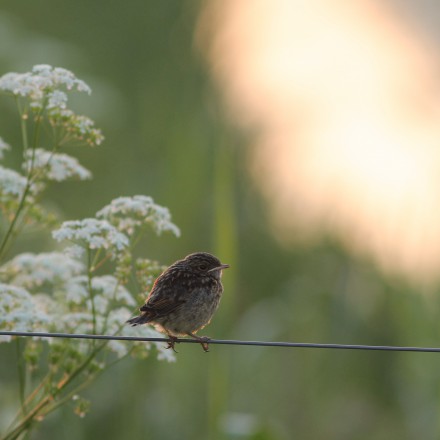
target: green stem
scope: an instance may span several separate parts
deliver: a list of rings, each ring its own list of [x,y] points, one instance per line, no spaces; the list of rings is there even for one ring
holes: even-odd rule
[[[137,245],[141,239],[144,235],[146,230],[146,228],[142,229],[141,229],[136,237],[132,239],[131,249],[133,250]]]
[[[96,252],[92,262],[90,266],[90,270],[93,271],[97,270],[96,269],[96,265],[98,261],[102,251],[102,248],[99,248]]]
[[[22,433],[29,429],[35,418],[38,414],[40,410],[50,403],[52,396],[46,396],[39,404],[30,411],[17,427],[8,434],[0,440],[14,440],[18,438]]]
[[[88,276],[87,279],[89,296],[91,302],[92,314],[93,334],[96,334],[97,329],[96,328],[96,312],[95,308],[93,291],[92,286],[92,263],[91,250],[90,248],[87,250],[88,254],[88,268],[87,272]],[[95,342],[94,340],[93,343]]]
[[[20,116],[20,125],[23,142],[23,150],[24,152],[28,149],[28,145],[27,126],[26,124],[27,120],[27,114],[25,117],[25,112],[21,110],[20,102],[17,96],[15,96],[15,99]]]
[[[105,316],[102,330],[101,330],[103,334],[105,334],[107,330],[108,319],[109,315],[109,311],[108,311]],[[120,283],[119,279],[115,285],[115,287],[112,296],[112,300],[113,302],[117,299],[116,298],[117,291],[120,285]]]
[[[22,413],[25,414],[26,412],[25,395],[26,381],[25,368],[23,362],[21,342],[20,338],[16,338],[16,348],[17,364],[19,383],[19,393],[21,408]]]
[[[25,407],[29,407],[29,406],[36,397],[42,388],[49,382],[52,373],[48,373],[35,388],[27,397],[25,400],[24,405]],[[21,407],[17,412],[9,426],[8,429],[10,429],[13,427],[20,417],[25,415]]]
[[[16,223],[22,210],[24,207],[26,199],[31,187],[31,183],[29,179],[26,185],[22,196],[20,200],[19,205],[4,237],[0,246],[0,260],[3,255],[9,240],[12,236],[14,229]]]
[[[85,388],[97,378],[101,374],[105,371],[102,370],[92,375],[85,381],[69,392],[55,403],[51,406],[44,412],[44,416],[45,416],[52,412],[64,404],[71,399],[74,395],[78,394],[81,390]],[[110,368],[114,365],[130,355],[134,348],[131,348],[128,353],[121,357],[116,359],[112,362],[109,363],[106,367],[106,369]]]
[[[21,213],[25,205],[26,199],[32,186],[33,180],[33,176],[32,176],[35,158],[35,152],[38,142],[41,124],[41,116],[44,110],[44,108],[37,113],[32,148],[32,157],[29,166],[26,184],[17,209],[0,246],[0,260],[3,255],[10,238],[13,236],[14,228]],[[21,125],[24,151],[27,151],[28,147],[27,129],[26,120],[21,113],[20,107],[17,100],[17,104],[19,107],[19,111],[21,115]]]
[[[91,272],[94,272],[104,265],[111,257],[111,254],[107,254],[102,260],[97,263],[95,264],[97,265],[92,264],[90,268]]]
[[[99,352],[105,347],[108,342],[106,341],[93,350],[80,366],[69,376],[65,379],[59,382],[58,387],[51,395],[46,396],[31,410],[27,414],[19,424],[10,432],[0,439],[2,440],[15,440],[23,433],[30,428],[36,416],[38,416],[42,410],[56,398],[78,375],[84,371],[84,370]]]

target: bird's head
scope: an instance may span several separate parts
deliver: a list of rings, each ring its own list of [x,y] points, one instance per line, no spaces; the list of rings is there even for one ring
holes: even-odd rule
[[[227,268],[230,266],[227,264],[222,264],[219,259],[211,254],[204,252],[198,252],[189,255],[185,257],[184,262],[190,267],[192,271],[201,275],[210,275],[215,277],[220,278],[222,270]]]

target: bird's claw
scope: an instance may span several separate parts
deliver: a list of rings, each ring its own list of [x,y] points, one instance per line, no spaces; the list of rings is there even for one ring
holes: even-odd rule
[[[166,348],[167,349],[172,349],[175,353],[179,353],[175,350],[175,344],[178,343],[178,338],[173,336],[170,336],[169,334],[169,339],[168,344]]]
[[[199,337],[194,335],[193,334],[193,338],[195,336],[195,340],[196,338],[200,343],[204,351],[205,352],[209,352],[209,342],[211,339],[210,337],[204,336]]]

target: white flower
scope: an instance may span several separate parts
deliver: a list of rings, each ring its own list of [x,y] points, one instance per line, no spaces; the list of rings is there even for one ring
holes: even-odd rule
[[[27,253],[19,254],[0,268],[0,274],[10,282],[15,285],[29,289],[33,289],[41,286],[45,284],[58,285],[62,285],[67,282],[73,277],[83,272],[85,268],[82,263],[66,256],[63,253],[54,252],[50,253],[43,253],[39,254]]]
[[[10,169],[5,168],[0,165],[0,201],[10,200],[11,196],[17,198],[21,197],[23,193],[26,186],[26,178],[21,175],[15,171]]]
[[[125,325],[120,332],[120,335],[125,336],[152,338],[164,338],[163,334],[159,333],[150,326],[145,325],[141,326],[135,326]],[[173,363],[176,359],[172,351],[167,349],[163,342],[156,342],[150,343],[141,341],[143,342],[136,342],[137,346],[141,344],[147,349],[149,349],[150,344],[154,344],[158,352],[158,360],[166,360]],[[109,315],[109,323],[113,320],[120,323],[128,320],[133,315],[125,308],[120,308],[122,309],[115,310],[114,313]]]
[[[76,178],[80,180],[90,179],[91,175],[90,171],[80,165],[77,159],[66,154],[60,153],[55,153],[42,149],[37,149],[33,152],[28,150],[25,155],[25,161],[23,164],[23,169],[29,169],[33,163],[34,170],[38,170],[41,172],[41,176],[46,179],[60,182],[70,178]]]
[[[91,333],[93,326],[93,317],[92,313],[88,312],[68,312],[59,316],[57,323],[58,327],[57,330],[62,332]]]
[[[68,99],[66,93],[63,92],[58,90],[54,90],[54,91],[49,93],[48,96],[48,102],[47,107],[48,109],[57,108],[64,109],[66,108],[66,104]]]
[[[66,69],[60,68],[54,68],[48,64],[34,65],[32,72],[20,73],[11,72],[0,77],[0,90],[11,93],[17,96],[28,97],[34,101],[41,101],[45,94],[53,91],[63,85],[68,90],[76,89],[77,91],[91,93],[90,87],[83,81],[79,79],[71,72]]]
[[[70,71],[63,68],[57,67],[54,68],[52,73],[54,80],[56,84],[64,84],[68,90],[72,90],[75,87],[77,91],[84,92],[91,94],[91,89],[84,81],[79,79]]]
[[[101,293],[101,295],[111,301],[119,302],[119,304],[123,304],[135,307],[136,303],[131,295],[127,289],[122,285],[120,285],[119,281],[114,276],[110,275],[103,275],[105,276],[94,277],[92,280],[92,289],[97,292]]]
[[[135,307],[136,303],[129,291],[123,286],[119,282],[114,276],[110,275],[104,275],[91,278],[91,285],[95,302],[95,307],[102,314],[106,313],[109,303],[116,303],[120,305],[127,305]],[[88,290],[88,281],[86,276],[82,275],[73,277],[66,283],[66,301],[80,304],[89,301],[90,296]],[[86,307],[91,311],[91,305],[89,302]]]
[[[95,128],[94,121],[87,117],[82,115],[77,115],[73,112],[71,110],[58,107],[55,107],[49,110],[49,120],[53,126],[62,126],[68,134],[69,137],[86,143],[92,146],[100,145],[103,141],[104,137],[99,129]]]
[[[52,320],[50,316],[38,305],[38,301],[23,288],[11,285],[0,283],[0,328],[13,331],[45,331]],[[0,339],[0,341],[8,342],[11,338]]]
[[[80,259],[84,256],[85,252],[84,248],[78,245],[72,245],[67,247],[66,247],[63,252],[65,255],[71,258],[76,259]]]
[[[68,303],[73,303],[79,305],[84,304],[88,312],[92,312],[95,308],[96,313],[104,317],[108,309],[109,299],[104,295],[96,288],[99,283],[97,280],[98,277],[93,278],[91,283],[92,287],[93,300],[94,308],[92,305],[88,288],[88,278],[84,275],[82,276],[74,277],[66,284],[65,297]]]
[[[58,241],[69,240],[82,245],[89,249],[115,249],[119,251],[127,247],[129,243],[127,236],[120,232],[106,220],[99,220],[92,218],[87,218],[82,220],[67,221],[62,224],[60,228],[52,233],[53,237]]]
[[[79,275],[68,280],[65,286],[65,298],[68,303],[73,303],[78,305],[84,302],[89,298],[89,294],[87,288],[87,277],[83,275]]]
[[[8,144],[0,137],[0,159],[3,159],[4,157],[4,152],[8,150],[10,150],[10,145]]]
[[[76,114],[67,108],[68,97],[64,90],[75,90],[91,94],[91,88],[83,81],[77,78],[73,73],[66,69],[43,64],[34,66],[31,72],[23,73],[8,73],[0,77],[0,90],[29,100],[29,107],[35,111],[47,110],[50,122],[56,126],[61,126],[65,131],[63,139],[64,143],[69,140],[78,140],[93,146],[101,144],[104,138],[100,130],[94,127],[94,123],[90,118]]]
[[[144,195],[137,195],[132,197],[120,197],[111,201],[111,203],[100,210],[96,214],[98,218],[104,218],[114,225],[121,231],[131,235],[135,232],[136,229],[145,225],[151,225],[159,235],[162,231],[170,231],[180,237],[180,231],[178,227],[171,222],[171,216],[168,209],[159,205],[155,204],[152,198]]]
[[[22,74],[11,72],[0,77],[0,90],[11,93],[16,96],[28,97],[33,101],[41,101],[44,95],[44,90],[52,85],[49,80],[45,80],[41,77],[33,77],[31,73],[26,73]]]
[[[126,342],[122,341],[115,340],[111,340],[110,342],[109,340],[107,347],[116,354],[119,359],[128,353],[128,345]]]

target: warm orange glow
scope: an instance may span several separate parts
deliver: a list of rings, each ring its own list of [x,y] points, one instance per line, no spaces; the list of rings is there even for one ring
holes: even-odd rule
[[[271,205],[276,232],[285,241],[297,235],[298,228],[305,233],[323,231],[337,235],[352,251],[373,257],[384,270],[405,275],[410,279],[429,283],[440,280],[440,109],[438,91],[437,59],[433,59],[427,43],[380,2],[366,1],[348,1],[236,0],[213,0],[207,3],[200,19],[198,41],[206,53],[233,120],[255,133],[253,173]]]

